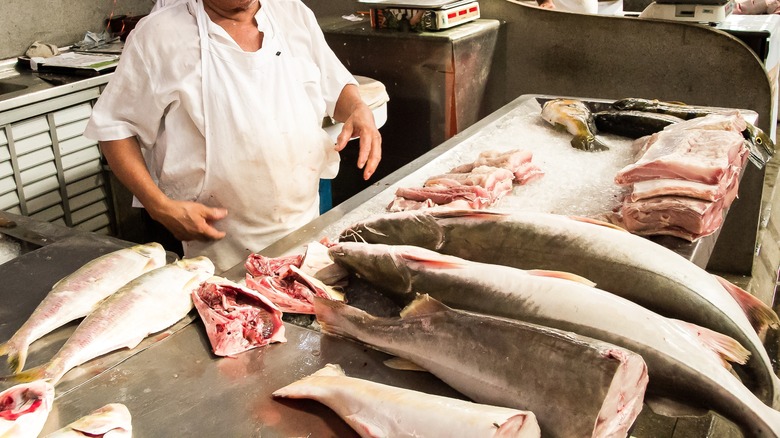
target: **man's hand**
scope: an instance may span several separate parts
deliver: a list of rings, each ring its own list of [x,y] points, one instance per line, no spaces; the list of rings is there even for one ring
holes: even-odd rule
[[[342,151],[351,138],[359,137],[359,150],[357,166],[363,170],[363,179],[368,180],[375,171],[381,159],[382,152],[381,147],[382,140],[374,119],[372,112],[360,97],[357,86],[351,84],[344,87],[336,104],[335,119],[344,122],[343,128],[337,139],[335,150]]]
[[[215,228],[213,223],[227,216],[227,210],[220,208],[212,208],[199,203],[186,201],[170,200],[153,208],[147,208],[151,217],[166,227],[178,239],[182,241],[189,241],[193,240],[206,241],[222,239],[226,233]]]

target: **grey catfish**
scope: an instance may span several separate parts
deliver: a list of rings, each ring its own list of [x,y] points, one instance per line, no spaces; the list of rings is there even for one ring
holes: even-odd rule
[[[737,340],[752,353],[746,366],[736,367],[743,381],[763,401],[776,407],[780,398],[780,382],[774,372],[765,348],[756,331],[780,321],[774,311],[753,296],[732,284],[714,276],[673,251],[646,239],[601,222],[547,213],[508,213],[480,211],[411,211],[376,216],[355,224],[341,233],[341,239],[376,243],[413,245],[470,260],[519,268],[567,271],[591,280],[601,289],[628,299],[664,316],[682,320],[722,333]]]
[[[647,394],[653,397],[656,405],[671,410],[670,404],[659,401],[669,399],[694,408],[716,411],[740,425],[748,436],[767,437],[780,436],[780,413],[763,403],[728,370],[725,360],[744,362],[749,353],[731,338],[687,322],[666,318],[630,301],[594,287],[585,279],[569,273],[546,271],[526,271],[505,266],[474,262],[412,246],[346,242],[332,246],[329,251],[333,260],[374,285],[402,298],[409,298],[416,292],[428,294],[448,305],[456,308],[511,318],[573,332],[617,345],[640,354],[647,364],[650,380]]]
[[[624,437],[640,411],[647,382],[647,369],[641,356],[610,344],[542,326],[451,309],[428,296],[421,296],[404,309],[399,318],[379,318],[340,302],[315,299],[315,313],[324,332],[355,339],[377,349],[408,360],[427,370],[475,402],[530,411],[536,415],[543,437]]]

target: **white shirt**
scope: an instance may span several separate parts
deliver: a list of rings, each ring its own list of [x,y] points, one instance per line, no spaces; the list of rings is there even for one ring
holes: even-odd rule
[[[144,157],[153,179],[166,194],[178,193],[177,200],[194,200],[200,190],[205,169],[205,149],[200,51],[197,25],[186,1],[159,10],[140,21],[128,38],[116,71],[96,104],[84,134],[88,138],[102,141],[115,140],[136,136],[144,151]],[[357,83],[328,46],[312,11],[299,0],[264,0],[256,18],[259,30],[266,32],[278,32],[295,55],[309,57],[319,68],[307,89],[312,104],[318,114],[333,116],[336,102],[344,86]],[[166,162],[190,167],[191,180],[169,177],[166,173]],[[210,22],[209,36],[237,45],[220,26]],[[277,23],[270,23],[264,12],[271,7]]]

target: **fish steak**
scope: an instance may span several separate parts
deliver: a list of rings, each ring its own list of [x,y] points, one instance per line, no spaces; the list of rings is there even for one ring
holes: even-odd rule
[[[113,438],[132,438],[132,418],[128,409],[124,404],[118,403],[110,403],[76,420],[62,428],[45,436],[45,438],[88,438],[92,437]]]

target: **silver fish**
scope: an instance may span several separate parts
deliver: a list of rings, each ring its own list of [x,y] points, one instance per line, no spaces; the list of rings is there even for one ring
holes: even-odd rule
[[[630,300],[666,317],[684,320],[734,338],[752,353],[747,365],[735,367],[743,381],[763,401],[777,407],[780,385],[763,344],[756,332],[780,321],[774,311],[752,295],[727,282],[712,275],[673,251],[646,239],[629,233],[602,222],[545,213],[512,213],[465,211],[422,211],[385,214],[357,223],[341,233],[341,239],[376,243],[413,245],[474,261],[503,265],[524,269],[539,269],[567,271],[589,279],[602,289]]]
[[[106,254],[91,261],[56,283],[27,320],[6,343],[0,345],[0,356],[7,355],[8,363],[14,373],[20,372],[24,367],[28,353],[29,346],[36,340],[69,322],[86,316],[103,300],[131,280],[146,272],[164,265],[166,261],[165,249],[157,242],[122,249]]]
[[[561,99],[550,100],[544,103],[541,114],[542,118],[554,126],[562,126],[568,132],[574,136],[571,141],[572,147],[586,151],[602,151],[610,149],[596,138],[597,129],[595,123],[593,115],[587,106],[581,101],[573,99]]]
[[[527,438],[540,437],[540,428],[533,413],[519,410],[470,402],[377,383],[359,378],[347,377],[340,365],[328,364],[315,373],[275,391],[273,397],[314,399],[330,407],[362,437],[452,437],[456,436],[479,437],[505,437]]]
[[[128,409],[125,405],[118,403],[111,403],[95,410],[87,415],[76,420],[64,427],[52,433],[45,436],[45,438],[84,438],[93,437],[116,438],[132,438],[132,418]]]
[[[728,370],[725,361],[744,362],[750,353],[731,338],[682,321],[668,319],[632,302],[594,287],[587,280],[569,273],[546,271],[527,271],[504,266],[474,262],[412,246],[353,243],[332,245],[329,252],[335,261],[367,281],[401,297],[409,297],[415,291],[428,294],[446,304],[457,308],[525,321],[573,332],[614,344],[640,354],[647,364],[650,380],[648,395],[653,397],[655,405],[669,408],[669,403],[659,401],[671,399],[704,410],[713,410],[740,425],[748,436],[765,437],[780,437],[780,413],[763,403]]]
[[[21,381],[48,379],[55,385],[69,370],[101,355],[123,348],[134,348],[148,335],[168,328],[184,317],[194,307],[190,295],[204,281],[214,274],[214,264],[207,257],[196,257],[175,262],[148,272],[131,281],[110,296],[82,321],[71,336],[48,363],[12,376],[12,380]]]
[[[451,309],[426,295],[418,298],[402,311],[400,318],[380,318],[339,302],[315,298],[315,311],[323,332],[352,338],[380,350],[408,360],[425,369],[475,402],[530,411],[535,413],[544,437],[588,437],[625,436],[640,411],[647,382],[647,369],[641,357],[631,352],[613,345],[574,334],[523,322]]]

